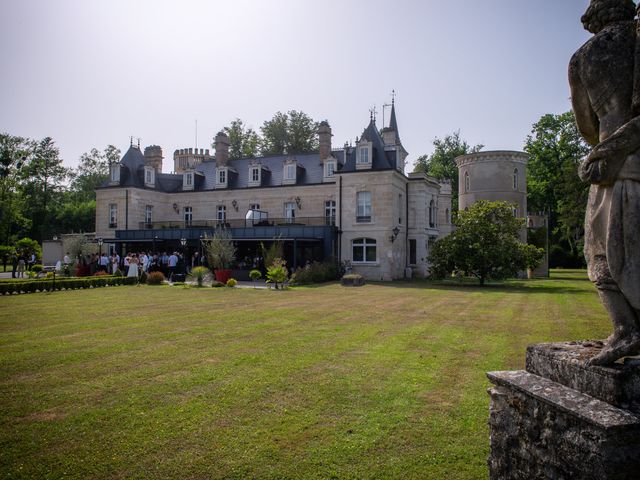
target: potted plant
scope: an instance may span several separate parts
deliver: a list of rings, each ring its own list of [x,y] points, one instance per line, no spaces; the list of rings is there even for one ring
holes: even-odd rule
[[[212,237],[205,236],[203,240],[203,246],[207,259],[209,265],[214,269],[214,273],[217,281],[225,284],[231,277],[230,265],[235,261],[236,251],[230,232],[223,228],[217,229]]]
[[[250,271],[249,275],[251,279],[254,283],[254,289],[256,286],[256,281],[262,277],[262,273],[258,270],[256,269],[254,269]]]

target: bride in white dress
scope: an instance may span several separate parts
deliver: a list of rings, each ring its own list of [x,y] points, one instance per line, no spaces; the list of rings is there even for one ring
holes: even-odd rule
[[[127,276],[130,277],[138,277],[138,265],[139,261],[136,255],[135,254],[131,256],[131,259],[129,264],[129,268]]]

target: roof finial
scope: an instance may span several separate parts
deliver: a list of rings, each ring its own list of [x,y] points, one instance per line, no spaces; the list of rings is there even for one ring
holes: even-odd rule
[[[376,120],[377,112],[375,104],[371,110],[370,108],[370,121],[374,123],[376,123]]]
[[[395,101],[396,94],[395,89],[393,89],[391,94],[392,98],[392,105],[394,105]]]

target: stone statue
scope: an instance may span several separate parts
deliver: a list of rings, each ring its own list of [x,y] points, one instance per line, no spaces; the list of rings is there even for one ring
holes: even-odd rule
[[[633,0],[592,0],[582,20],[583,26],[595,35],[577,51],[570,62],[569,73],[573,107],[580,132],[593,149],[579,167],[580,178],[591,184],[587,208],[585,227],[585,255],[587,260],[589,277],[596,285],[601,299],[613,323],[614,331],[600,352],[587,362],[591,365],[608,365],[621,358],[640,354],[640,33],[635,21],[636,6]]]

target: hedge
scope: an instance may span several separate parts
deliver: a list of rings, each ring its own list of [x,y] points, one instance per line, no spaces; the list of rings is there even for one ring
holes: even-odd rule
[[[39,279],[14,282],[0,282],[0,295],[19,293],[28,293],[49,291],[67,289],[65,290],[76,289],[96,288],[100,287],[123,285],[133,285],[137,283],[137,278],[133,277],[110,277],[88,277],[65,279]]]

